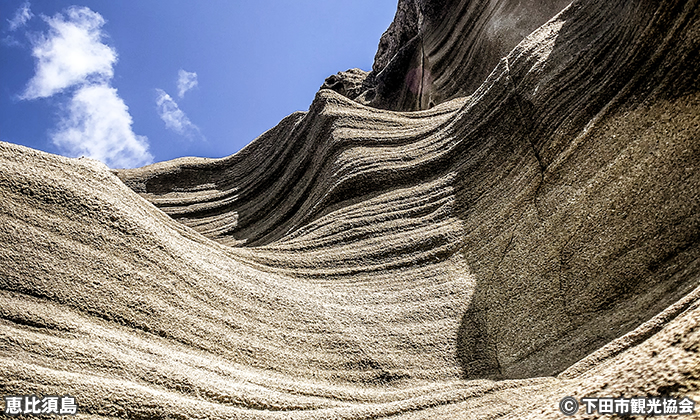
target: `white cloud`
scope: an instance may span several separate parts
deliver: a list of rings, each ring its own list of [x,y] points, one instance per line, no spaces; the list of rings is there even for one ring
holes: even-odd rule
[[[105,22],[101,15],[85,7],[70,7],[66,12],[67,17],[59,13],[52,17],[43,17],[50,27],[49,34],[35,39],[32,54],[37,60],[36,72],[20,99],[32,99],[49,97],[70,87],[87,83],[103,83],[113,77],[113,66],[117,59],[117,54],[113,49],[102,43],[103,34],[101,28]]]
[[[179,98],[183,98],[186,92],[198,85],[197,74],[194,72],[188,72],[182,69],[180,69],[178,73],[178,80],[177,84],[178,90],[178,94]]]
[[[156,89],[158,96],[156,100],[157,110],[160,117],[164,122],[167,128],[179,134],[189,138],[200,137],[201,135],[199,128],[191,122],[184,112],[179,107],[172,97],[164,91],[160,89]]]
[[[94,84],[81,87],[75,94],[66,108],[66,114],[60,123],[57,131],[52,134],[52,141],[63,153],[73,157],[84,156],[100,160],[113,168],[124,168],[140,166],[152,163],[153,157],[148,151],[148,139],[144,136],[135,135],[131,128],[132,120],[126,105],[118,95],[116,89],[104,84]]]
[[[10,27],[9,26],[10,31],[14,31],[19,28],[23,26],[34,16],[30,9],[30,3],[27,1],[17,10],[13,18],[8,20]]]
[[[141,166],[153,162],[153,157],[148,150],[148,137],[136,135],[132,129],[133,120],[124,101],[119,97],[116,89],[110,86],[117,55],[113,49],[102,43],[103,33],[101,28],[106,23],[101,15],[85,7],[70,7],[62,14],[42,18],[49,26],[49,32],[34,39],[32,55],[37,59],[36,72],[20,99],[26,100],[49,97],[68,89],[73,89],[73,96],[64,107],[58,126],[50,135],[52,141],[59,149],[62,154],[73,157],[84,156],[99,160],[111,167],[118,168]]]

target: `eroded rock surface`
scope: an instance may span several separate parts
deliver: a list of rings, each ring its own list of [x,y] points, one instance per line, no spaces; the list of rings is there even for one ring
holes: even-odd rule
[[[569,4],[570,0],[464,0],[460,1],[440,0],[400,0],[394,21],[381,38],[373,67],[365,84],[365,90],[359,97],[359,102],[380,108],[403,111],[423,110],[457,97],[471,95],[484,81],[502,57],[506,56],[517,44]]]
[[[700,6],[697,1],[559,2],[457,1],[400,0],[396,19],[382,39],[372,72],[350,71],[329,78],[306,113],[293,113],[237,154],[223,159],[186,158],[116,173],[93,161],[67,159],[0,142],[0,394],[76,395],[84,412],[99,417],[379,418],[399,415],[408,418],[561,418],[557,403],[565,396],[689,396],[699,402],[700,248]]]

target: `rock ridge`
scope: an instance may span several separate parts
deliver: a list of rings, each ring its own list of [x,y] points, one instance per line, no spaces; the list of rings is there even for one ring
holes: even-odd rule
[[[0,394],[75,395],[84,414],[96,418],[384,418],[562,418],[557,405],[562,397],[684,395],[700,401],[700,308],[700,142],[700,4],[696,1],[575,2],[400,0],[395,21],[382,38],[372,71],[350,70],[328,78],[307,112],[293,113],[236,154],[222,159],[184,158],[136,169],[112,171],[95,161],[64,158],[0,142]]]

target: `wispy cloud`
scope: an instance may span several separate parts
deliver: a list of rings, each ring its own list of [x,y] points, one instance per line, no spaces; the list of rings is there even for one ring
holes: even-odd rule
[[[20,98],[26,100],[49,97],[70,90],[73,96],[63,109],[57,127],[50,135],[52,141],[59,149],[62,154],[73,157],[84,156],[100,160],[109,166],[122,168],[139,166],[153,162],[153,157],[148,151],[148,137],[136,135],[132,129],[132,118],[125,103],[110,84],[113,76],[113,66],[117,60],[116,52],[101,41],[105,36],[101,28],[106,23],[101,15],[85,7],[69,7],[64,14],[59,13],[51,17],[41,17],[49,26],[49,32],[34,38],[32,54],[36,59],[36,71]]]
[[[201,137],[201,133],[198,127],[192,123],[183,111],[179,107],[170,95],[161,89],[155,89],[158,95],[156,100],[157,110],[160,117],[164,122],[167,128],[181,135],[191,139]]]
[[[104,84],[82,86],[74,95],[67,107],[58,128],[51,136],[53,143],[72,156],[85,156],[100,160],[109,166],[115,168],[131,167],[144,165],[152,162],[153,157],[148,151],[148,141],[146,137],[135,135],[131,128],[132,119],[124,102],[118,95],[116,89]]]
[[[105,22],[101,15],[85,7],[71,7],[66,12],[66,16],[59,13],[52,17],[43,17],[50,27],[49,33],[34,40],[32,55],[37,59],[36,74],[29,82],[25,91],[21,96],[22,99],[32,99],[49,97],[72,86],[93,82],[101,83],[113,77],[113,66],[117,59],[117,54],[113,49],[102,43],[103,34],[101,28]]]
[[[10,25],[9,30],[14,31],[23,26],[34,16],[30,9],[30,4],[27,0],[16,12],[12,19],[8,19],[9,25]]]
[[[179,98],[183,98],[186,92],[190,90],[198,85],[197,74],[194,72],[188,72],[182,69],[180,69],[178,73],[178,80],[177,84],[178,90],[178,94]]]

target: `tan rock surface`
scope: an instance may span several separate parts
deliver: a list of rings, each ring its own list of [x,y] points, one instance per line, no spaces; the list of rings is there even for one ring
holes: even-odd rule
[[[557,405],[564,396],[689,396],[700,403],[700,300],[700,141],[700,6],[697,1],[575,2],[519,43],[470,94],[460,51],[484,44],[478,35],[471,44],[454,37],[444,46],[444,73],[464,86],[458,91],[432,85],[443,98],[424,111],[400,112],[369,106],[327,89],[320,90],[307,113],[294,113],[235,155],[222,159],[185,158],[132,170],[113,171],[88,159],[67,159],[2,142],[0,150],[0,394],[75,395],[84,417],[157,418],[518,418],[562,418]],[[483,3],[418,1],[422,8],[451,18],[422,27],[427,40],[462,31],[453,23],[470,21],[467,11]],[[490,22],[521,10],[494,0]],[[340,73],[332,84],[356,92],[361,79],[347,84]],[[401,1],[396,20],[412,19]],[[396,37],[395,55],[406,41]]]

